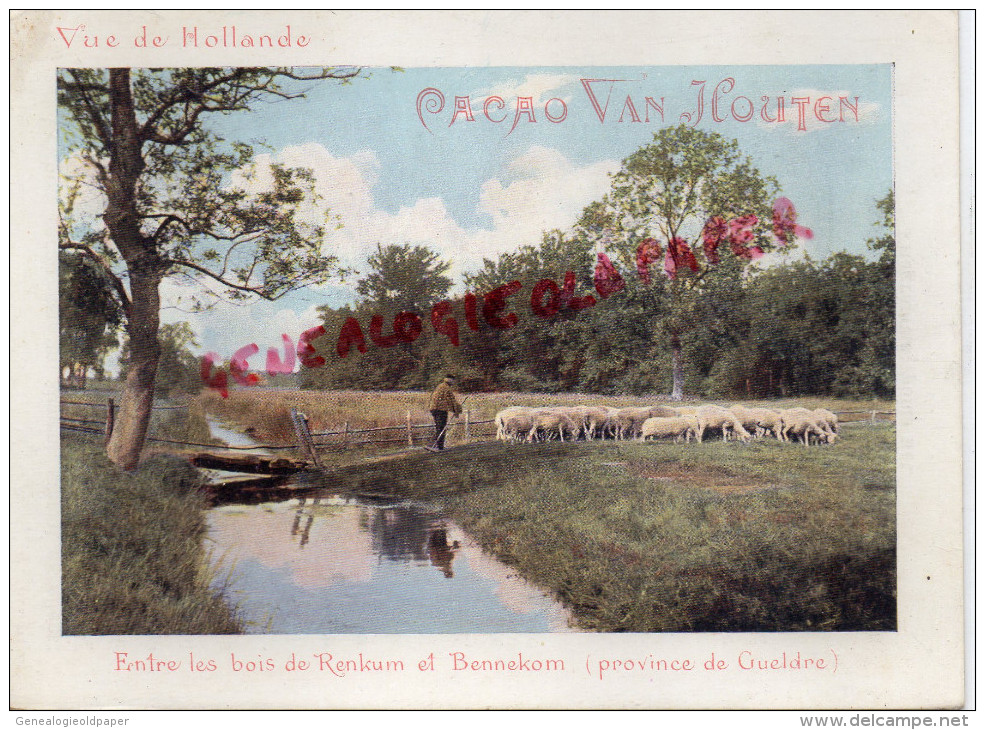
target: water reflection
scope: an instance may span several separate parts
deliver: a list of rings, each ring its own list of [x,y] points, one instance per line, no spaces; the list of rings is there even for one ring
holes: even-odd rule
[[[328,495],[285,503],[225,506],[210,511],[209,522],[215,560],[235,566],[232,573],[233,597],[245,618],[269,633],[443,633],[552,632],[569,630],[563,608],[540,590],[519,579],[511,570],[482,551],[459,527],[425,505],[403,502],[373,504]]]
[[[452,566],[455,553],[460,547],[459,541],[455,541],[450,545],[448,544],[447,531],[443,528],[437,528],[430,531],[428,542],[429,556],[432,564],[440,569],[446,578],[454,577]]]
[[[449,543],[447,527],[444,522],[426,514],[420,507],[411,507],[398,504],[385,509],[365,509],[360,512],[360,525],[370,533],[372,550],[381,557],[392,560],[429,560],[431,564],[439,569],[446,578],[454,577],[453,562],[455,554],[461,544],[457,539]],[[290,531],[291,537],[297,539],[298,546],[302,548],[309,542],[311,530],[321,498],[306,499],[302,497],[298,501]]]

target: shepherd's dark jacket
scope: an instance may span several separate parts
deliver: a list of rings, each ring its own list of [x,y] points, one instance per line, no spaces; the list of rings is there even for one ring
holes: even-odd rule
[[[449,411],[454,412],[457,417],[461,412],[461,406],[457,400],[451,387],[446,381],[442,381],[432,394],[429,403],[429,411]]]

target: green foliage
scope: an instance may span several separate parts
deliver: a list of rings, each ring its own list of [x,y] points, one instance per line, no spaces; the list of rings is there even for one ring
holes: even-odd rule
[[[700,276],[681,277],[673,281],[655,271],[649,285],[623,264],[624,288],[588,308],[540,318],[531,311],[530,296],[538,280],[551,279],[561,286],[566,270],[576,273],[576,297],[595,293],[592,279],[594,250],[607,215],[601,203],[587,207],[573,236],[552,230],[539,243],[500,256],[466,278],[467,285],[480,299],[484,293],[511,281],[521,281],[522,289],[507,301],[518,322],[509,329],[493,329],[481,321],[478,333],[465,326],[462,299],[452,301],[453,314],[459,319],[459,347],[433,332],[426,319],[430,303],[448,294],[439,286],[426,298],[404,286],[384,285],[385,281],[400,282],[401,276],[371,274],[362,290],[379,302],[378,308],[368,299],[354,309],[324,310],[327,335],[318,343],[328,362],[324,369],[302,371],[309,387],[378,389],[431,388],[445,370],[458,372],[462,389],[648,395],[671,392],[675,354],[669,335],[677,331],[684,368],[682,386],[691,395],[720,398],[813,395],[892,398],[895,392],[894,249],[890,195],[877,205],[885,214],[884,235],[869,244],[881,254],[876,261],[839,252],[822,261],[781,262],[765,269],[746,269],[747,260],[726,253]],[[334,343],[345,319],[355,315],[365,331],[371,314],[411,302],[423,302],[424,333],[412,347],[380,349],[367,337],[367,354],[335,358]],[[394,273],[403,265],[395,254],[373,260],[392,262]],[[422,250],[415,271],[429,258]]]
[[[517,315],[517,324],[509,329],[493,329],[483,324],[479,332],[465,331],[460,356],[474,368],[483,373],[483,381],[494,387],[518,390],[547,392],[572,388],[577,385],[583,360],[580,350],[585,335],[586,317],[593,309],[577,311],[563,308],[556,314],[545,317],[535,314],[531,305],[532,295],[538,282],[549,279],[562,288],[568,271],[576,276],[575,297],[594,294],[591,276],[593,261],[591,246],[584,238],[567,236],[558,229],[543,233],[540,245],[526,245],[513,252],[502,254],[496,261],[486,260],[480,270],[466,277],[466,284],[481,300],[485,293],[516,280],[523,287],[509,299],[509,311]]]
[[[879,238],[869,239],[867,243],[870,249],[881,252],[879,261],[881,265],[891,269],[895,266],[895,200],[894,193],[891,189],[888,195],[876,202],[877,208],[883,213],[883,219],[879,224],[883,230]]]
[[[739,394],[750,396],[812,394],[893,397],[895,393],[895,268],[892,193],[877,203],[884,216],[884,235],[869,245],[882,253],[875,262],[840,252],[821,262],[805,261],[774,267],[758,274],[747,282],[745,304],[736,310],[741,344],[720,354],[707,388],[715,394]]]
[[[395,314],[401,311],[412,311],[421,314],[427,313],[433,303],[444,298],[453,284],[446,275],[451,263],[441,261],[437,254],[422,246],[398,245],[377,245],[376,252],[368,257],[370,272],[357,282],[356,290],[363,299],[363,305],[385,314]]]
[[[191,348],[199,347],[192,329],[187,321],[160,325],[158,336],[161,349],[155,382],[155,392],[162,397],[172,397],[182,394],[188,395],[198,393],[202,387],[199,361]],[[124,340],[120,355],[121,377],[125,377],[129,368],[129,342]]]
[[[98,266],[81,254],[69,252],[59,252],[59,365],[62,370],[68,369],[74,376],[83,375],[90,367],[101,373],[104,359],[108,351],[117,345],[117,332],[122,320],[122,312],[119,305],[113,297],[111,286]]]
[[[62,632],[67,635],[220,634],[241,633],[242,629],[223,598],[212,586],[203,549],[206,501],[198,488],[202,481],[195,469],[176,457],[153,457],[135,471],[124,474],[82,438],[64,437],[62,457]]]

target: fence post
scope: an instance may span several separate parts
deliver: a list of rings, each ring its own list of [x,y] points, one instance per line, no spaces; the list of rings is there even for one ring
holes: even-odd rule
[[[113,432],[115,421],[115,403],[114,398],[110,397],[107,404],[107,412],[105,430],[105,445],[108,445]]]
[[[349,421],[344,422],[344,427],[342,436],[343,436],[342,440],[343,448],[347,448],[348,443]]]
[[[407,438],[408,446],[413,446],[412,430],[411,423],[411,413],[409,409],[406,412]]]
[[[307,452],[316,468],[320,468],[320,464],[310,431],[307,416],[293,408],[290,411],[291,419],[295,429],[299,444],[303,451]]]
[[[302,431],[299,424],[298,411],[294,408],[290,408],[289,413],[290,419],[295,432],[296,437],[299,450],[303,452],[307,452],[307,447],[303,437]]]
[[[467,408],[465,411],[465,440],[467,444],[471,441],[470,418],[470,412]]]
[[[871,420],[870,422],[874,424],[876,421],[876,413],[877,413],[874,409],[871,413]]]

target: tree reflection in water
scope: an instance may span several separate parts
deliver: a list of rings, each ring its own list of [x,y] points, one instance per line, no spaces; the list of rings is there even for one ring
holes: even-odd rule
[[[395,561],[429,561],[447,578],[452,578],[454,573],[452,565],[460,544],[457,540],[449,543],[444,521],[417,508],[403,505],[397,505],[389,508],[366,509],[361,516],[360,525],[370,533],[373,552],[380,557]],[[292,538],[299,537],[298,544],[302,548],[308,543],[315,516],[313,509],[319,502],[319,497],[309,501],[302,497],[299,501],[290,532]]]

